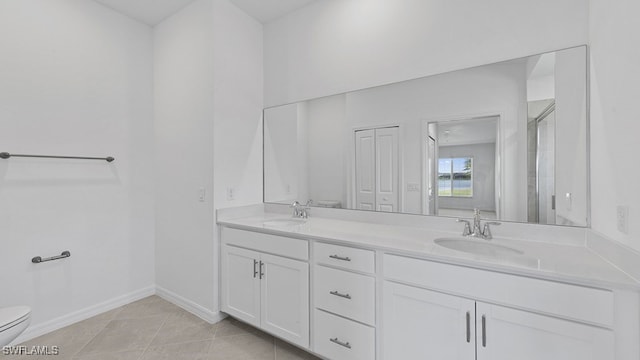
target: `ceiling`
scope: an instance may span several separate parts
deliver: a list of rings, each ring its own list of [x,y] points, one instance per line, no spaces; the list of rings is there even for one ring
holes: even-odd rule
[[[94,0],[112,9],[149,25],[154,26],[196,0]],[[317,0],[228,0],[242,10],[262,23],[268,22]]]
[[[304,6],[316,0],[230,0],[231,2],[251,16],[263,23],[266,23],[277,18]]]
[[[439,146],[463,145],[489,143],[495,143],[497,136],[497,123],[498,117],[488,117],[459,121],[452,121],[439,123],[437,130]]]
[[[156,25],[166,18],[180,10],[195,0],[94,0],[116,11],[124,14],[135,19],[152,26]]]

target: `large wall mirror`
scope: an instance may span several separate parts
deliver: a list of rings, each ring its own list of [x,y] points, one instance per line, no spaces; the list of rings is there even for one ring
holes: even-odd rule
[[[444,216],[470,217],[474,208],[480,209],[484,217],[507,221],[574,226],[588,226],[588,193],[587,48],[582,46],[523,58],[290,104],[268,108],[264,112],[264,202],[271,203],[312,202],[312,206]]]

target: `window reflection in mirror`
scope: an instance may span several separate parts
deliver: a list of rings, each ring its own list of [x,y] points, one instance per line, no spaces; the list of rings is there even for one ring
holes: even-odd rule
[[[432,195],[427,198],[428,214],[445,216],[472,217],[474,208],[480,209],[484,217],[490,219],[498,219],[499,200],[496,196],[496,187],[501,187],[496,149],[497,140],[499,136],[498,126],[499,122],[499,116],[482,117],[459,120],[428,122],[426,126],[428,130],[426,142],[427,187],[436,186],[437,190],[426,192]],[[428,164],[437,160],[437,172],[433,172],[428,168]],[[429,141],[433,142],[433,147],[428,146]]]

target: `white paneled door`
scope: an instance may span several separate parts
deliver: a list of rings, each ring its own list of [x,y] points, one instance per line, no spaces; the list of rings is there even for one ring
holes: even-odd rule
[[[359,130],[355,132],[356,156],[355,162],[356,198],[357,208],[363,210],[371,210],[391,212],[399,212],[399,127],[388,127],[375,129]]]
[[[477,360],[594,360],[615,359],[614,338],[612,331],[596,327],[500,306],[477,302],[477,341]]]
[[[290,259],[227,245],[222,245],[222,310],[227,313],[250,324],[265,330],[301,347],[309,348],[309,266],[307,262]]]
[[[615,347],[613,331],[602,328],[529,312],[481,302],[406,285],[385,281],[383,289],[384,310],[383,315],[383,347],[384,359],[420,360],[424,359],[455,360],[593,360],[615,359]]]
[[[261,290],[262,294],[261,315],[262,328],[286,340],[303,347],[309,347],[309,263],[261,253],[261,260],[264,265],[262,274],[263,280]]]
[[[383,318],[383,351],[385,360],[419,360],[426,359],[449,360],[473,360],[475,356],[475,302],[471,300],[386,281],[383,288],[384,313]],[[510,360],[520,359],[515,357]]]
[[[260,288],[259,265],[260,253],[254,251],[228,246],[222,246],[222,271],[224,275],[222,278],[223,295],[222,302],[222,310],[254,326],[260,326]]]

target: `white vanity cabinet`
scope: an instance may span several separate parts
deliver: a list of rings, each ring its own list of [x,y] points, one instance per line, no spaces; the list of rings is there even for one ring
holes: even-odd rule
[[[314,320],[313,335],[315,352],[331,360],[374,360],[376,356],[375,336],[376,316],[376,280],[373,276],[375,272],[375,251],[318,242],[313,243],[313,251],[314,272],[313,279]]]
[[[221,227],[221,311],[330,360],[640,360],[640,307],[640,294],[635,286],[588,277],[568,278],[561,273],[533,272],[529,269],[496,267],[491,264],[470,263],[466,266],[460,261],[440,261],[412,249],[379,248],[362,241],[357,242],[305,233],[314,228],[299,228],[288,237],[265,233],[266,229],[240,230],[253,227],[253,219],[240,229],[230,225]],[[589,271],[598,272],[598,267],[584,267]]]
[[[607,328],[613,321],[613,317],[609,318],[613,305],[612,294],[608,291],[502,274],[392,255],[385,255],[385,279],[383,289],[383,347],[384,359],[425,359],[436,358],[440,360],[593,360],[616,359],[613,331]],[[510,287],[505,290],[504,286],[515,282],[523,285]],[[442,274],[447,274],[446,281],[438,281]]]
[[[228,228],[222,228],[221,276],[222,293],[221,310],[248,323],[305,348],[309,348],[309,280],[308,241]]]

